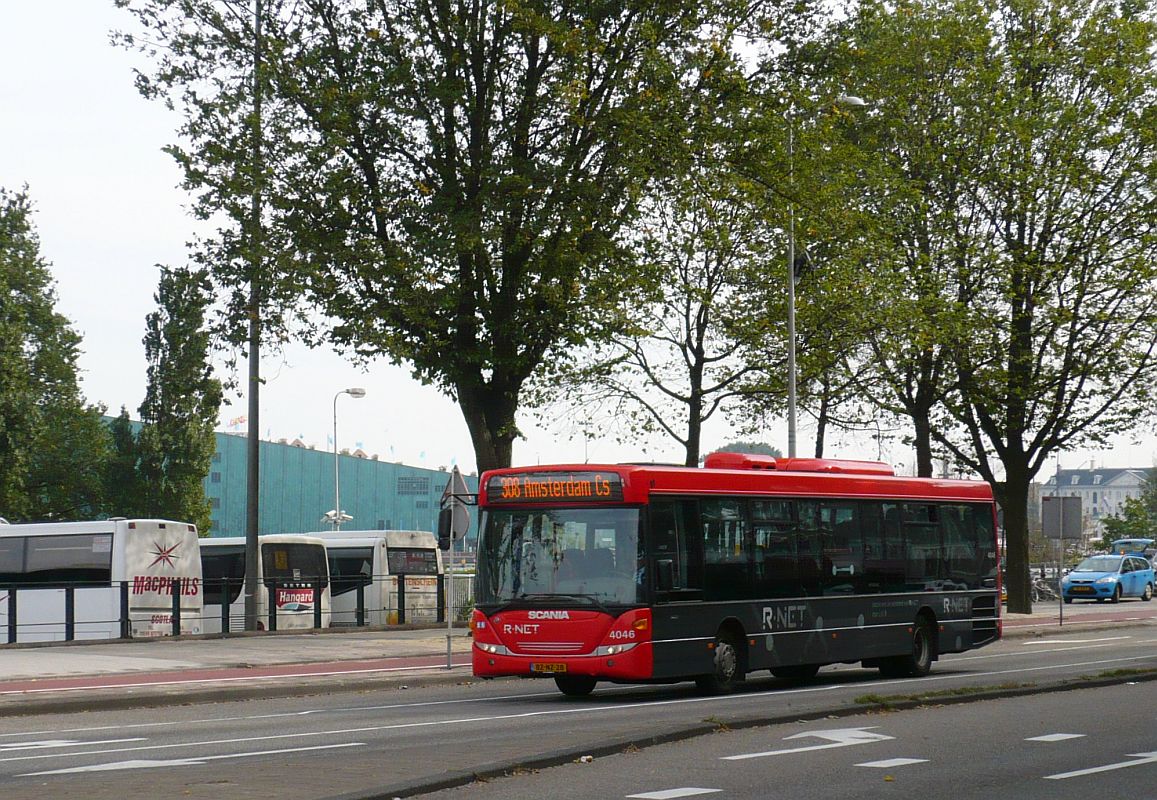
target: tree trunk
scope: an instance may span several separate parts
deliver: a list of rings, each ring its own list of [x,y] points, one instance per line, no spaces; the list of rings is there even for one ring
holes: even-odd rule
[[[494,384],[485,385],[460,383],[457,387],[458,402],[471,437],[479,475],[486,470],[512,467],[512,453],[513,441],[519,434],[515,421],[518,391],[501,391],[494,388]]]
[[[914,413],[912,417],[914,429],[914,444],[916,459],[916,476],[921,477],[934,477],[934,466],[932,454],[931,427],[927,409],[921,409],[919,413]]]
[[[1006,542],[1005,565],[1005,577],[1008,594],[1008,611],[1014,613],[1032,613],[1031,582],[1029,574],[1029,541],[1027,512],[1029,487],[1027,463],[1005,463],[1006,480],[998,489],[998,501],[1003,511],[1003,522]]]
[[[817,426],[815,442],[814,457],[818,459],[823,459],[826,441],[826,429],[828,424],[830,401],[827,383],[825,382],[818,413],[817,414]]]
[[[685,466],[694,467],[698,466],[701,448],[702,422],[701,418],[703,401],[701,393],[693,390],[688,403],[688,418],[685,459]]]

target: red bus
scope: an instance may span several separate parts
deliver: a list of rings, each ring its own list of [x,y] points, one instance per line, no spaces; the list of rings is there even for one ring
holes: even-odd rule
[[[588,695],[599,681],[658,684],[692,679],[705,691],[724,692],[758,669],[790,680],[811,678],[825,664],[859,662],[888,676],[922,676],[941,654],[966,651],[996,641],[1001,634],[995,507],[990,486],[982,482],[897,477],[888,465],[876,462],[793,459],[729,453],[708,455],[704,468],[651,465],[559,465],[496,470],[482,474],[479,497],[480,522],[475,591],[473,669],[476,676],[552,677],[564,695]]]

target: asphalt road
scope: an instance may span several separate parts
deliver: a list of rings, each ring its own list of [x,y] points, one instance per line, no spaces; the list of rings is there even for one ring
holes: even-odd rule
[[[1091,797],[1139,799],[1157,797],[1157,708],[1151,683],[1133,682],[1098,688],[987,701],[725,731],[708,736],[515,775],[427,795],[432,800],[474,800],[626,798],[649,800],[702,797],[723,800],[766,800],[773,797],[806,800],[951,797],[955,800],[990,800],[1001,797],[1022,800],[1086,800]]]
[[[1134,623],[1101,630],[1009,639],[982,650],[945,657],[927,679],[881,680],[876,671],[847,666],[825,668],[816,681],[797,686],[769,677],[753,677],[744,690],[725,697],[701,697],[690,684],[653,687],[601,687],[589,698],[574,700],[559,696],[551,682],[505,680],[403,689],[372,687],[363,692],[144,709],[0,719],[0,792],[6,800],[82,795],[88,800],[137,796],[197,798],[385,798],[411,796],[470,783],[475,778],[568,763],[587,754],[597,760],[616,753],[729,729],[733,731],[771,724],[855,727],[845,717],[861,715],[881,700],[894,707],[977,698],[976,687],[997,695],[1039,695],[1051,689],[1146,680],[1157,675],[1157,627]],[[1150,682],[1136,694],[1148,704],[1157,683]],[[971,748],[972,734],[960,735],[957,745]]]

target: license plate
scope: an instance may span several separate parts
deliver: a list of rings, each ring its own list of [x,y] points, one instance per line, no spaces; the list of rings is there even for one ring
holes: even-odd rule
[[[550,673],[562,673],[567,671],[567,665],[564,663],[545,663],[533,662],[531,665],[531,672]]]
[[[1093,591],[1092,587],[1086,586],[1074,586],[1069,590],[1073,593],[1089,593]]]

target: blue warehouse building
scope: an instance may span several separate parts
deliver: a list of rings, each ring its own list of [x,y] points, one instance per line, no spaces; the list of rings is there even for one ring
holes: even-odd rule
[[[440,500],[451,474],[447,470],[422,468],[384,461],[358,450],[337,455],[342,510],[353,518],[341,526],[348,530],[419,530],[436,531]],[[330,529],[322,517],[334,507],[334,452],[314,449],[298,441],[260,441],[259,533],[297,533]],[[211,505],[211,536],[243,536],[246,530],[247,436],[218,431],[215,454],[204,486]],[[464,476],[470,492],[477,492],[478,477]]]

